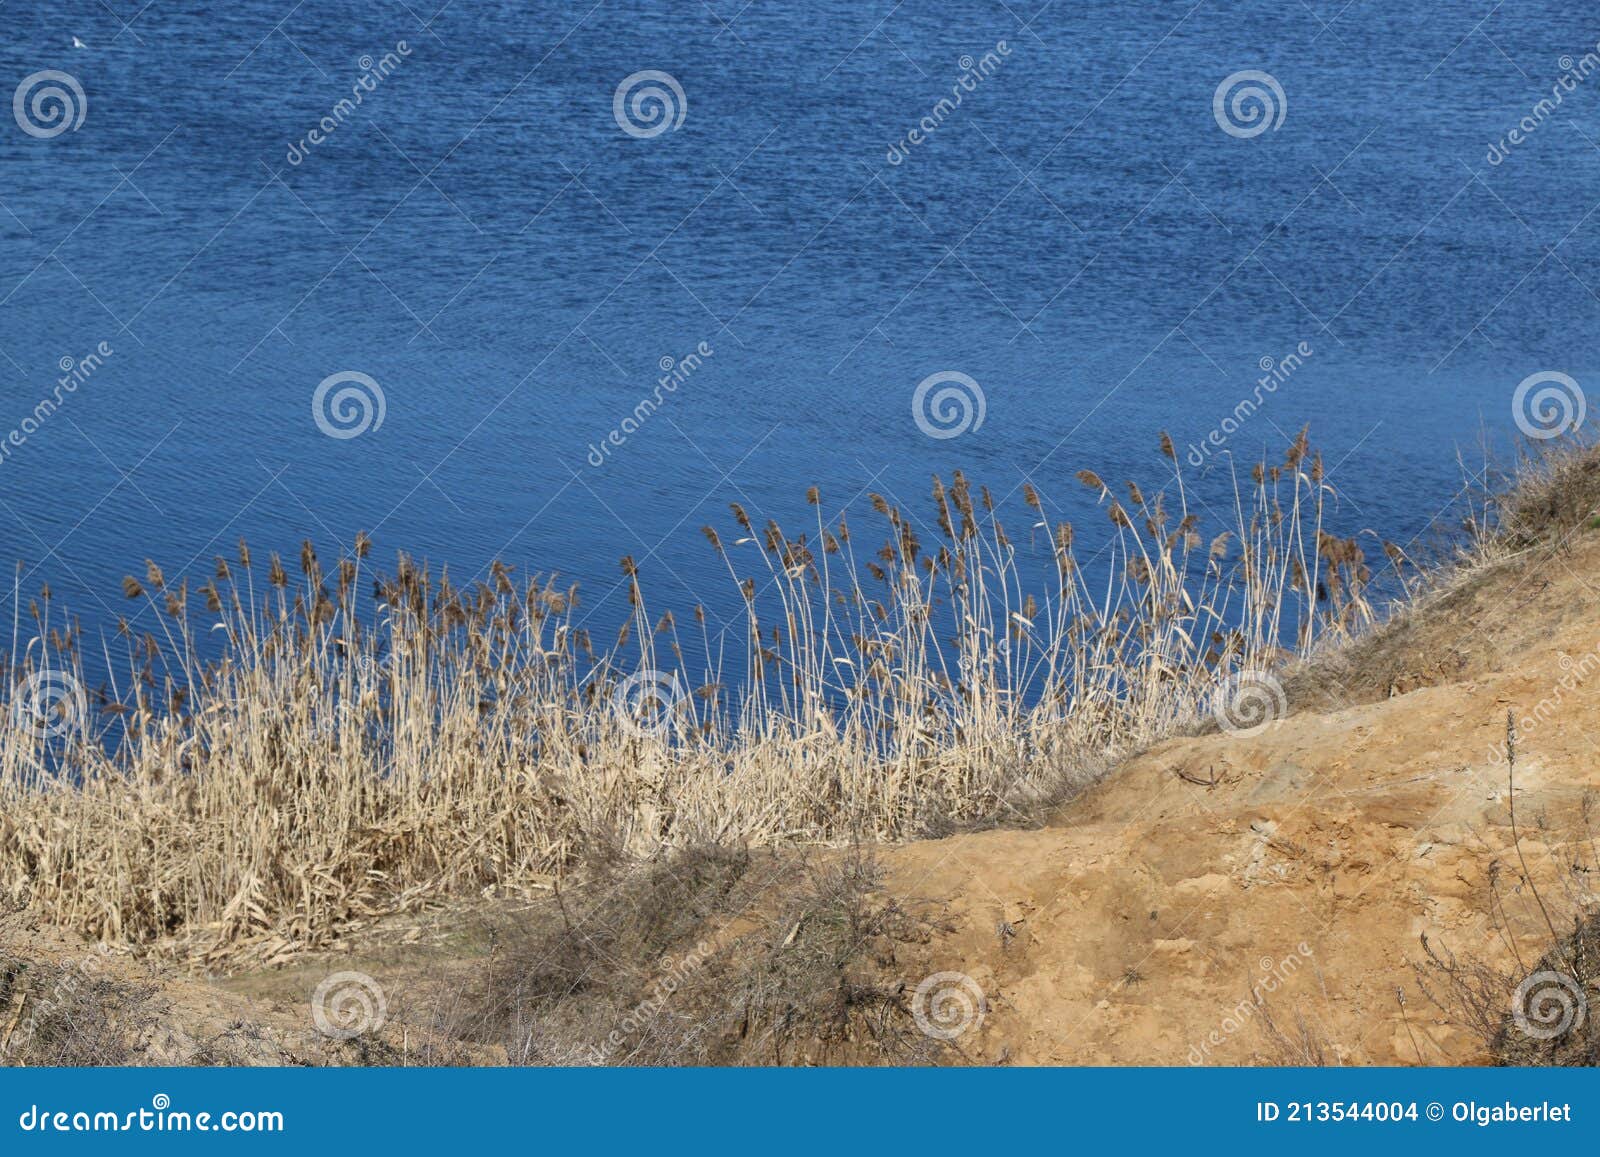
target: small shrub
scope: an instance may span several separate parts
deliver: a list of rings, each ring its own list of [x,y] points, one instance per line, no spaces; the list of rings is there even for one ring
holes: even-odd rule
[[[33,1066],[121,1066],[140,1063],[136,1047],[141,1034],[154,1023],[153,989],[121,983],[102,975],[103,966],[92,949],[79,961],[62,964],[29,959],[6,952],[0,956],[0,1015],[0,1065]]]

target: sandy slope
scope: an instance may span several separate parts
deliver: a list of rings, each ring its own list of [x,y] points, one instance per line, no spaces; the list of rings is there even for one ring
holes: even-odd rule
[[[1542,719],[1523,727],[1515,798],[1524,856],[1551,906],[1570,914],[1573,874],[1550,849],[1588,839],[1578,812],[1583,791],[1600,783],[1600,698],[1590,691],[1600,673],[1599,541],[1557,559],[1515,561],[1466,585],[1364,657],[1370,669],[1342,690],[1323,675],[1293,684],[1330,707],[1299,711],[1251,738],[1219,734],[1165,742],[1127,765],[1039,832],[998,831],[896,848],[885,856],[896,892],[947,898],[956,929],[918,964],[971,975],[988,998],[984,1024],[958,1041],[973,1061],[1086,1064],[1274,1063],[1293,1060],[1262,1029],[1261,1003],[1292,1036],[1298,1011],[1328,1047],[1329,1060],[1368,1064],[1464,1063],[1483,1059],[1480,1043],[1448,1025],[1418,989],[1410,962],[1421,959],[1419,934],[1503,964],[1512,958],[1489,918],[1491,864],[1499,864],[1508,918],[1530,968],[1551,938],[1520,877],[1509,824],[1506,767],[1494,758],[1509,707],[1522,719],[1545,701]]]

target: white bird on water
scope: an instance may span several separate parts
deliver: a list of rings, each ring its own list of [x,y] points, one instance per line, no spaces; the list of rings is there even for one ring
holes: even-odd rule
[[[89,47],[76,36],[73,36],[72,41],[73,47],[76,49],[85,49]]]

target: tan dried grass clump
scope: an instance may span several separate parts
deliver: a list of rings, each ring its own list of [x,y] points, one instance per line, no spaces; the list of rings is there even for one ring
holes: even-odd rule
[[[933,483],[934,530],[875,495],[887,541],[864,557],[843,517],[830,524],[814,491],[815,524],[796,537],[733,506],[736,536],[704,531],[745,596],[741,639],[727,646],[697,609],[692,627],[648,615],[636,565],[622,560],[632,616],[613,648],[598,653],[577,618],[575,593],[498,565],[465,587],[401,555],[393,579],[370,574],[366,537],[329,572],[307,543],[294,579],[274,554],[263,572],[244,544],[204,584],[170,583],[154,563],[123,587],[160,625],[139,635],[127,623],[102,649],[113,678],[77,720],[72,699],[40,712],[31,696],[41,680],[84,684],[81,637],[44,595],[32,606],[33,630],[14,644],[8,711],[36,727],[7,726],[0,741],[0,889],[54,921],[108,941],[149,945],[196,960],[274,959],[332,942],[355,926],[451,896],[523,890],[567,869],[581,848],[606,841],[643,856],[668,845],[896,840],[1062,797],[1113,757],[1206,717],[1210,696],[1241,671],[1257,671],[1370,621],[1360,549],[1324,532],[1328,488],[1302,434],[1282,465],[1261,468],[1235,491],[1227,532],[1205,540],[1176,466],[1159,493],[1128,486],[1125,501],[1091,475],[1112,527],[1087,572],[1073,554],[1073,527],[1047,519],[1044,501],[1028,487],[1029,539],[1046,562],[1032,586],[990,495],[961,476]]]

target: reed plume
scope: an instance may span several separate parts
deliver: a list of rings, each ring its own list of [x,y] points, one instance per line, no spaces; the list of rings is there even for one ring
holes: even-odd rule
[[[1196,721],[1214,691],[1241,670],[1263,668],[1369,622],[1365,557],[1322,524],[1329,492],[1300,435],[1283,464],[1234,487],[1230,526],[1207,541],[1184,496],[1129,487],[1130,513],[1093,472],[1078,477],[1109,514],[1094,560],[1079,562],[1068,523],[1012,542],[992,495],[960,474],[933,483],[935,546],[919,542],[920,519],[872,494],[883,549],[862,555],[842,515],[829,526],[817,491],[806,493],[815,523],[797,535],[730,507],[740,538],[703,531],[739,593],[737,621],[719,633],[699,607],[690,626],[648,610],[641,565],[621,560],[629,619],[610,652],[595,652],[574,591],[497,563],[464,587],[400,554],[392,577],[370,573],[371,539],[360,534],[329,590],[316,551],[304,544],[296,581],[273,553],[259,589],[247,544],[218,564],[195,604],[153,564],[122,587],[139,609],[102,648],[109,677],[68,730],[10,727],[0,734],[0,889],[50,919],[107,941],[143,945],[205,963],[283,959],[386,916],[457,896],[528,890],[567,870],[586,843],[607,838],[640,855],[693,841],[895,840],[983,818],[1083,783],[1111,758]],[[10,712],[44,673],[88,683],[75,634],[45,600],[32,637],[12,639]],[[1029,482],[1022,504],[1042,519],[1045,502]]]

